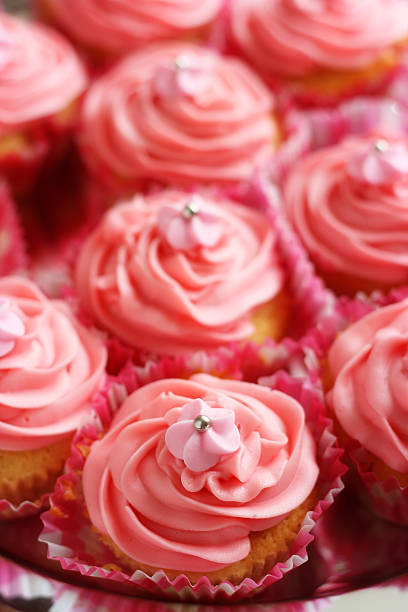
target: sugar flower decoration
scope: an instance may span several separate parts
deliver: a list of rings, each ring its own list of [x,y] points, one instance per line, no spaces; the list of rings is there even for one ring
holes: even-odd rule
[[[204,92],[209,86],[214,62],[211,57],[203,56],[198,57],[192,53],[183,53],[159,67],[154,78],[154,83],[155,89],[158,95],[164,98],[174,99],[182,95],[189,96],[193,98],[198,96]]]
[[[16,339],[24,335],[25,331],[24,324],[18,315],[14,312],[11,309],[9,301],[5,299],[0,299],[0,357],[7,355],[14,347]]]
[[[240,433],[234,422],[234,412],[228,409],[211,407],[201,399],[196,399],[183,406],[181,413],[176,423],[169,427],[165,435],[165,441],[169,452],[177,458],[183,460],[187,468],[195,472],[205,471],[217,464],[221,458],[238,450],[240,446]]]
[[[204,211],[204,202],[196,196],[192,196],[185,204],[182,209],[169,206],[162,206],[158,214],[157,224],[160,234],[164,237],[168,244],[176,250],[188,250],[198,246],[212,247],[216,245],[221,238],[222,230],[222,226],[220,218],[217,215]]]
[[[395,143],[386,141],[381,139],[373,142],[368,148],[355,156],[350,162],[348,166],[348,172],[351,177],[360,182],[364,182],[372,185],[383,186],[392,185],[392,183],[401,178],[408,175],[408,149],[402,142]]]

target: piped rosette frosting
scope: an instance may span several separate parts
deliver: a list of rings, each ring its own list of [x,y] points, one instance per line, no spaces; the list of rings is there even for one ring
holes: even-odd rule
[[[119,205],[107,212],[80,252],[75,273],[76,286],[82,303],[97,323],[130,345],[161,354],[175,354],[202,349],[211,350],[228,343],[247,339],[254,330],[250,318],[252,310],[274,298],[282,287],[284,280],[276,251],[276,236],[266,217],[254,209],[228,201],[174,191],[166,191],[146,197],[137,197],[133,200]]]
[[[338,336],[329,353],[329,363],[334,385],[328,396],[329,403],[343,429],[349,437],[359,441],[361,445],[395,471],[408,474],[408,300],[404,301],[376,310],[352,325]]]
[[[282,393],[261,386],[215,378],[205,375],[195,375],[190,380],[170,379],[153,382],[132,393],[122,405],[105,437],[92,445],[83,473],[83,486],[86,504],[91,521],[99,531],[109,537],[121,552],[143,565],[190,572],[212,572],[230,565],[246,557],[251,550],[250,534],[276,525],[307,498],[313,489],[318,475],[313,438],[306,426],[303,409],[297,401]]]
[[[133,50],[139,49],[152,42],[169,39],[199,36],[215,19],[221,8],[222,0],[119,0],[106,0],[102,3],[98,0],[72,0],[68,3],[63,0],[37,0],[40,9],[73,40],[82,46],[103,56],[118,56],[127,54]]]
[[[86,75],[78,57],[68,42],[56,32],[43,26],[8,16],[3,13],[0,17],[0,146],[2,136],[17,132],[22,129],[36,125],[42,120],[56,116],[64,111],[84,92],[87,82]]]
[[[210,50],[187,43],[174,42],[156,45],[128,57],[92,85],[85,99],[82,120],[81,143],[85,161],[105,184],[117,183],[116,188],[131,189],[147,179],[178,183],[215,182],[225,183],[250,179],[255,168],[276,145],[278,130],[276,120],[273,115],[274,99],[256,75],[238,59],[222,57]]]
[[[0,278],[0,449],[4,451],[21,451],[37,449],[53,444],[72,435],[83,422],[85,414],[90,408],[93,395],[103,383],[105,375],[106,351],[100,339],[78,323],[63,303],[48,300],[30,281],[16,277]]]
[[[314,152],[298,163],[289,175],[284,188],[284,204],[290,220],[316,265],[328,282],[334,284],[338,281],[339,287],[333,286],[336,290],[348,292],[360,289],[370,290],[397,286],[408,282],[408,143],[404,140],[388,140],[370,137],[349,139],[337,145]]]
[[[256,69],[268,78],[297,79],[304,79],[319,74],[354,74],[369,68],[381,60],[388,69],[395,59],[386,55],[403,43],[408,36],[408,6],[404,0],[311,0],[237,0],[231,3],[229,30],[233,44]]]

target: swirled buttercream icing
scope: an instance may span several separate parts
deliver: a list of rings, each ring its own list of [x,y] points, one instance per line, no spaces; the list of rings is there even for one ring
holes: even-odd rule
[[[70,0],[67,4],[66,0],[43,0],[53,20],[75,41],[86,47],[111,55],[122,55],[156,41],[193,35],[209,25],[216,17],[221,7],[221,0],[106,0]]]
[[[134,184],[145,178],[174,182],[236,181],[248,179],[256,166],[272,148],[277,136],[277,126],[272,114],[274,103],[273,97],[254,73],[239,60],[220,56],[211,50],[186,43],[163,43],[131,55],[94,83],[86,95],[82,119],[81,143],[85,162],[101,174]]]
[[[43,26],[8,16],[3,13],[0,17],[0,135],[30,125],[39,120],[56,115],[67,108],[85,89],[87,82],[86,76],[79,59],[69,43],[58,33]]]
[[[198,572],[210,572],[227,566],[246,557],[250,550],[249,533],[267,529],[278,523],[305,500],[314,487],[318,473],[313,439],[305,424],[302,406],[285,394],[257,385],[235,381],[224,380],[201,374],[193,376],[190,380],[169,379],[151,383],[131,394],[118,411],[110,429],[103,439],[93,444],[84,467],[83,483],[86,505],[92,522],[100,532],[107,534],[122,551],[140,563],[162,568]],[[239,434],[239,444],[235,451],[222,455],[213,466],[197,472],[189,469],[183,459],[175,457],[166,444],[166,436],[185,414],[186,406],[200,400],[210,408],[212,419],[225,419],[228,412]],[[224,443],[230,434],[218,431]],[[196,432],[196,436],[206,436],[208,432]]]
[[[106,351],[98,337],[80,325],[62,302],[48,300],[33,283],[19,277],[3,277],[0,281],[0,433],[0,449],[6,451],[20,451],[37,449],[57,442],[73,434],[80,425],[94,393],[103,382],[106,359]],[[7,337],[9,341],[6,353],[3,349]]]
[[[320,70],[358,70],[369,66],[388,48],[406,38],[408,34],[408,6],[404,0],[236,0],[231,3],[230,30],[234,43],[252,64],[263,73],[285,77],[306,77]]]
[[[324,271],[346,274],[351,277],[388,285],[399,285],[408,282],[408,143],[404,141],[389,141],[370,138],[347,139],[338,145],[312,153],[294,167],[284,186],[284,202],[289,217],[314,262]]]
[[[129,344],[157,353],[172,354],[201,349],[213,349],[223,344],[247,339],[254,330],[250,320],[251,310],[275,297],[283,285],[283,272],[278,262],[275,246],[276,235],[264,215],[257,211],[229,201],[195,196],[194,202],[200,209],[192,216],[186,215],[186,209],[191,208],[191,195],[178,191],[166,191],[145,198],[139,197],[115,207],[107,212],[80,252],[76,269],[76,285],[83,304],[99,324]],[[196,238],[198,231],[198,242],[190,242],[191,235]]]
[[[385,307],[371,313],[344,331],[338,338],[330,349],[329,356],[330,369],[335,381],[328,398],[337,418],[345,432],[382,460],[386,465],[399,472],[408,472],[408,300]]]

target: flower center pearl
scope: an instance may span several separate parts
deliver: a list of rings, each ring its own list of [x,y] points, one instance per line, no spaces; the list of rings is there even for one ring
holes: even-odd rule
[[[189,58],[185,54],[181,54],[175,58],[174,61],[174,66],[175,66],[177,70],[184,70],[188,68],[189,68],[190,64]]]
[[[211,420],[208,416],[204,415],[200,415],[195,418],[195,419],[193,423],[194,428],[199,432],[203,432],[207,430],[211,425]]]
[[[182,214],[185,219],[189,219],[195,215],[199,213],[200,209],[198,204],[195,200],[191,199],[185,206],[182,211]]]
[[[385,140],[380,139],[375,142],[374,147],[375,151],[379,153],[384,153],[388,148],[388,142]]]

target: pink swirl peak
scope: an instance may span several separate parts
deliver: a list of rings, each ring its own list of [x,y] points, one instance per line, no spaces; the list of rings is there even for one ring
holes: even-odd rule
[[[367,183],[371,185],[382,186],[392,185],[397,180],[408,174],[408,150],[404,142],[391,142],[381,139],[370,144],[368,148],[360,152],[352,158],[347,167],[348,174],[357,181]]]
[[[172,455],[179,459],[183,459],[186,467],[195,472],[205,471],[217,464],[222,457],[232,454],[240,448],[240,433],[234,422],[234,411],[218,407],[211,407],[201,399],[196,399],[184,405],[177,421],[168,428],[165,437],[166,446]]]
[[[4,299],[0,299],[0,358],[6,355],[14,348],[16,339],[24,335],[25,329],[23,322],[17,314],[11,310],[10,303],[8,300],[3,298]]]
[[[198,56],[190,52],[180,53],[180,54],[173,59],[159,66],[154,77],[154,86],[157,94],[163,98],[173,98],[185,95],[194,98],[202,94],[210,84],[212,76],[212,72],[215,64],[214,60],[210,55]]]
[[[159,209],[157,220],[158,229],[160,233],[170,246],[176,250],[186,251],[197,246],[214,247],[220,240],[222,233],[222,225],[220,217],[214,214],[209,213],[203,210],[203,201],[198,196],[193,196],[185,203],[181,209],[170,206],[164,206]]]

